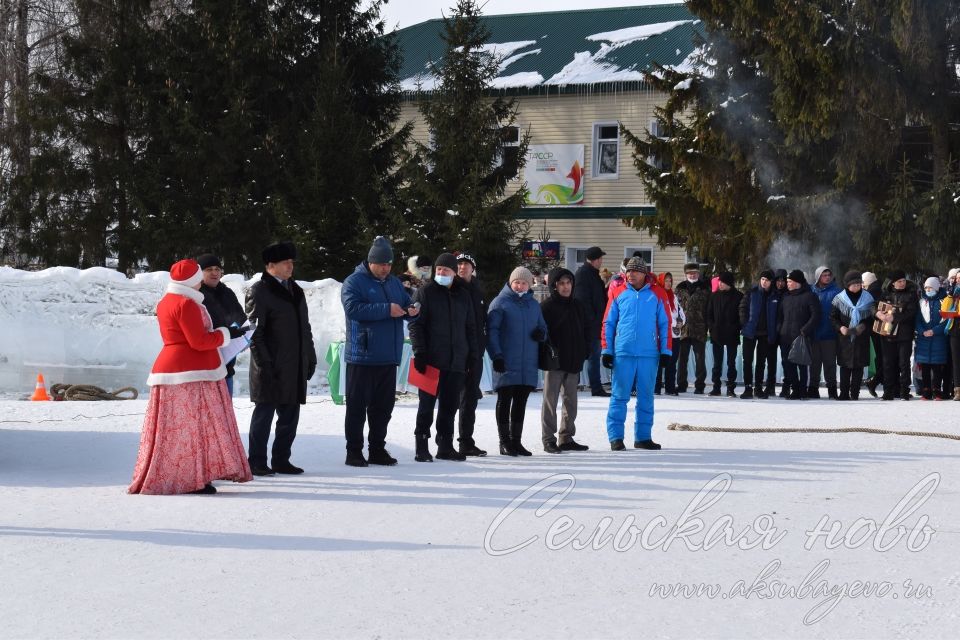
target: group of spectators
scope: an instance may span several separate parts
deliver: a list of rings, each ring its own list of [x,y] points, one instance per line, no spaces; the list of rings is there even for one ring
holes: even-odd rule
[[[706,343],[712,344],[713,364],[710,395],[737,397],[737,352],[742,339],[744,399],[774,396],[778,353],[784,374],[780,395],[795,400],[819,396],[822,375],[830,399],[858,400],[873,345],[878,372],[864,383],[873,396],[882,385],[884,400],[911,399],[911,355],[919,365],[921,398],[960,400],[960,330],[956,323],[960,281],[956,268],[945,278],[927,277],[922,291],[900,271],[892,271],[882,285],[873,273],[847,272],[839,287],[827,266],[817,268],[812,287],[801,270],[764,270],[744,294],[737,289],[734,275],[724,271],[708,282],[695,262],[684,265],[684,280],[674,287],[672,273],[653,274],[640,255],[624,260],[617,274],[604,281],[602,249],[591,246],[576,274],[562,267],[551,270],[542,285],[549,293],[536,300],[534,275],[523,265],[514,269],[499,294],[488,303],[476,275],[477,263],[469,253],[442,253],[434,260],[413,256],[403,277],[392,276],[394,251],[386,238],[378,237],[342,287],[341,298],[346,319],[345,464],[356,467],[397,464],[385,446],[406,333],[413,349],[412,369],[437,386],[421,385],[414,437],[416,462],[486,456],[473,437],[485,352],[492,362],[500,454],[507,456],[531,456],[522,440],[528,397],[543,376],[540,440],[544,451],[552,454],[589,449],[575,440],[579,382],[585,364],[592,395],[610,397],[605,426],[612,451],[625,451],[624,430],[629,399],[636,395],[633,448],[659,450],[652,438],[654,394],[678,395],[688,390],[688,363],[694,355],[694,394],[706,394]],[[304,294],[292,276],[297,249],[289,242],[270,245],[263,251],[264,273],[248,290],[244,306],[220,280],[223,273],[218,257],[208,254],[172,265],[171,281],[156,310],[164,346],[147,381],[151,389],[131,493],[216,493],[213,480],[247,481],[253,477],[304,472],[290,461],[301,408],[317,362]],[[231,403],[234,360],[226,362],[218,351],[234,341],[250,346],[250,397],[255,406],[245,455]],[[600,366],[611,369],[610,392],[601,383]],[[276,427],[269,465],[266,451],[275,417]],[[429,449],[434,421],[436,454]],[[364,424],[369,428],[364,456]]]

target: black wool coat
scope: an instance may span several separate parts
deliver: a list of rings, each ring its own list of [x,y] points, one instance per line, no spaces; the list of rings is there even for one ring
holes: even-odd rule
[[[739,308],[743,295],[740,291],[732,288],[726,291],[717,291],[710,294],[707,303],[706,319],[711,341],[715,344],[722,345],[735,346],[739,344],[741,326]]]
[[[291,278],[289,291],[273,276],[264,272],[260,280],[252,285],[246,294],[246,313],[257,326],[251,338],[250,397],[253,403],[287,404],[305,404],[307,383],[316,369],[317,359],[303,290]]]
[[[781,345],[789,345],[801,334],[808,337],[812,337],[820,320],[821,308],[819,300],[808,284],[804,284],[799,288],[793,291],[787,290],[783,295],[778,312],[777,326]]]
[[[214,327],[228,327],[235,322],[239,326],[243,326],[247,319],[244,309],[233,291],[223,283],[219,282],[216,287],[210,287],[205,284],[201,284],[200,291],[204,297],[203,304],[210,316]],[[227,377],[232,377],[235,373],[233,360],[229,363],[225,363],[227,370]]]
[[[478,350],[476,354],[477,359],[481,358],[486,348],[487,340],[486,332],[487,310],[487,303],[480,283],[475,275],[469,283],[456,276],[455,280],[459,281],[463,287],[468,293],[471,300],[477,335]]]
[[[604,314],[607,302],[606,288],[598,270],[588,263],[584,263],[576,271],[573,297],[581,301],[587,314],[587,320],[590,324],[591,335],[595,339],[599,339]]]
[[[428,364],[442,371],[465,372],[468,366],[480,357],[477,342],[476,322],[472,300],[463,280],[456,277],[449,288],[438,284],[433,279],[417,290],[413,300],[421,304],[418,315],[409,323],[409,333],[414,356],[419,361],[425,358]]]
[[[915,321],[919,308],[919,287],[911,281],[907,281],[905,289],[899,291],[894,288],[892,283],[888,285],[881,295],[880,300],[891,304],[898,308],[893,315],[893,321],[899,327],[895,336],[882,336],[883,340],[890,342],[904,342],[913,341],[915,336]]]
[[[830,312],[830,321],[837,334],[837,359],[839,366],[854,369],[862,368],[869,365],[870,357],[870,344],[871,326],[874,320],[875,304],[871,305],[870,309],[861,316],[860,323],[855,327],[850,327],[851,318],[849,314],[841,310],[835,300]],[[840,331],[840,327],[846,327],[851,331],[847,336],[843,336]],[[851,298],[855,297],[851,294]]]

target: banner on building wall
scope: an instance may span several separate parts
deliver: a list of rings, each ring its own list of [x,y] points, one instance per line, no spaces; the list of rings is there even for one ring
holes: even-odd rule
[[[527,241],[523,243],[522,256],[524,260],[533,259],[544,259],[559,260],[560,252],[560,242],[554,242]]]
[[[584,200],[583,168],[584,164],[584,145],[558,144],[530,145],[524,173],[529,193],[527,199],[527,205],[582,205]]]

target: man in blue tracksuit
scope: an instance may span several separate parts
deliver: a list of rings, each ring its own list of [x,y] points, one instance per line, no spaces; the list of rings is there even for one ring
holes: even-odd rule
[[[668,346],[669,319],[663,304],[645,281],[642,258],[633,257],[626,264],[627,289],[609,303],[609,309],[604,326],[606,346],[602,354],[602,364],[612,370],[612,393],[607,418],[607,430],[612,450],[621,451],[625,449],[623,441],[627,406],[632,389],[636,387],[637,397],[633,448],[658,450],[662,447],[651,439],[654,411],[654,388],[660,360],[668,360],[671,352]]]

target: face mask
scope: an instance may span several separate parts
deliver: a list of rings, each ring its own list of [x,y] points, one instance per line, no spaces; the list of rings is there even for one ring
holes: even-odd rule
[[[699,275],[697,274],[687,274],[686,276],[686,280],[691,283],[696,283],[699,279]]]
[[[426,280],[431,278],[431,270],[429,269],[421,269],[419,272],[422,279]]]
[[[936,296],[937,295],[937,291],[925,291],[925,295],[929,298],[932,298]]]
[[[435,282],[441,286],[448,287],[452,284],[453,280],[453,276],[447,275],[437,275],[434,279]]]

